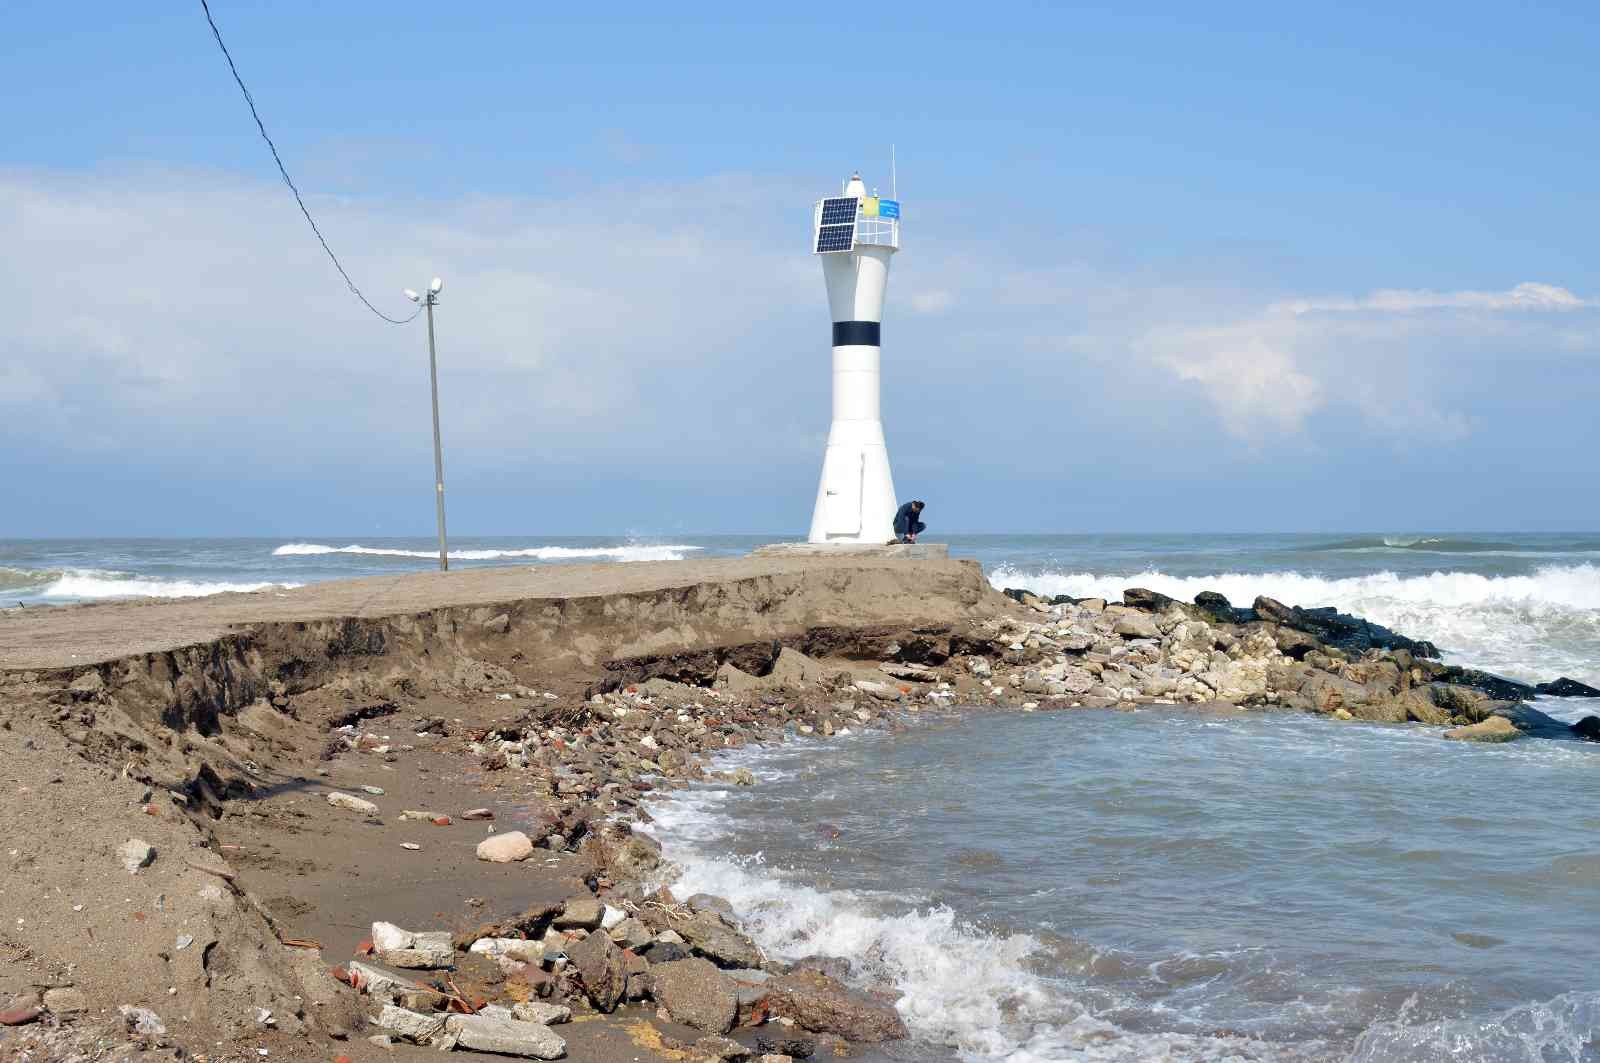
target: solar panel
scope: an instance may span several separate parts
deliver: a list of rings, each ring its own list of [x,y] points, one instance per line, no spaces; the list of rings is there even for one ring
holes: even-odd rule
[[[855,226],[853,221],[846,224],[823,225],[819,228],[815,249],[817,253],[845,251],[852,250]]]
[[[848,222],[854,222],[860,202],[854,197],[824,199],[821,220],[822,225],[838,224]]]

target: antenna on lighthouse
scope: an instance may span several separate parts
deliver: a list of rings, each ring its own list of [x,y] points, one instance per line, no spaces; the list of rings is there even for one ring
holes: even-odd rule
[[[891,143],[891,195],[894,199],[898,199],[896,170],[895,155],[895,145]]]

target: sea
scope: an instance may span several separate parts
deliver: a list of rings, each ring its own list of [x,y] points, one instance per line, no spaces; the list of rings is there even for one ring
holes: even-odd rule
[[[1131,711],[917,713],[903,734],[849,733],[721,754],[725,766],[751,767],[758,786],[699,785],[652,802],[653,829],[683,874],[674,889],[727,896],[769,955],[842,957],[860,984],[892,988],[913,1038],[861,1058],[872,1061],[1489,1061],[1600,1063],[1600,744],[1535,739],[1489,747],[1440,741],[1438,727],[1331,722],[1304,715],[1150,706]],[[1135,585],[1185,599],[1211,589],[1244,606],[1263,594],[1297,606],[1334,606],[1439,645],[1446,660],[1533,682],[1568,676],[1600,687],[1600,534],[947,536],[952,555],[977,560],[995,587],[1113,598]],[[306,536],[295,539],[0,541],[0,607],[31,608],[136,595],[180,597],[432,568],[438,561],[432,540]],[[772,537],[564,538],[526,537],[453,540],[452,567],[642,561],[741,555]],[[1569,721],[1600,709],[1585,699],[1541,699],[1539,708]]]

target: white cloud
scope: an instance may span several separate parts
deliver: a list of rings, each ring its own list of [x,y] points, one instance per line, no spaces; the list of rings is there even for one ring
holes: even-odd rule
[[[1594,300],[1580,298],[1565,288],[1536,282],[1523,282],[1506,291],[1470,291],[1442,292],[1423,290],[1379,290],[1360,298],[1291,299],[1274,304],[1271,310],[1294,314],[1375,312],[1400,313],[1431,310],[1542,311],[1562,311],[1592,308],[1600,304]]]

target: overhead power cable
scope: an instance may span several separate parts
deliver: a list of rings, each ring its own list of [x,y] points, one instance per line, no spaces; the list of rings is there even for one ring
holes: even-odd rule
[[[283,180],[292,193],[299,208],[328,257],[345,281],[352,294],[373,313],[386,322],[398,325],[407,324],[420,314],[420,308],[408,318],[398,319],[386,315],[371,303],[353,281],[325,239],[308,209],[298,189],[287,170],[271,137],[267,133],[252,96],[242,79],[217,27],[206,0],[201,0],[202,7],[215,39],[246,102],[262,138],[268,146]]]

